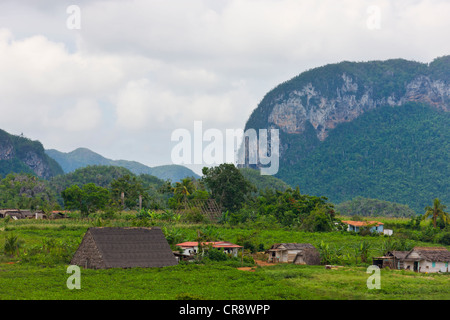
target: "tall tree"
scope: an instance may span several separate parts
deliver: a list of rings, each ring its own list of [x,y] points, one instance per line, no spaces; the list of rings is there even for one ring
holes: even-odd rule
[[[433,206],[432,207],[428,206],[425,208],[426,211],[423,217],[423,219],[425,219],[429,217],[432,219],[434,228],[436,228],[436,224],[437,218],[440,218],[446,223],[450,221],[450,218],[449,213],[445,212],[446,206],[440,202],[439,198],[435,198],[433,202]]]
[[[210,168],[204,167],[202,170],[203,176],[203,180],[210,191],[213,197],[225,210],[234,211],[239,210],[243,205],[247,197],[252,191],[256,191],[256,188],[248,181],[244,177],[238,169],[232,164],[225,164]]]
[[[82,215],[87,216],[91,213],[97,210],[101,210],[105,208],[110,198],[110,194],[108,189],[98,186],[93,183],[87,183],[81,189],[78,185],[74,185],[64,190],[61,194],[64,201],[65,207],[68,209],[77,209],[81,211]]]

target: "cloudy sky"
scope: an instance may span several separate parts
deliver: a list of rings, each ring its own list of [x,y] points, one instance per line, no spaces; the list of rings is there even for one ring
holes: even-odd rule
[[[171,151],[176,143],[171,141],[171,132],[182,127],[193,132],[194,121],[202,121],[204,130],[211,128],[221,130],[242,128],[251,112],[270,89],[308,69],[341,61],[361,61],[403,58],[429,63],[436,57],[450,54],[450,1],[446,0],[144,0],[94,0],[72,1],[28,0],[15,1],[1,0],[0,5],[0,128],[14,134],[20,134],[43,143],[45,148],[68,152],[79,147],[86,147],[109,158],[135,160],[151,166],[171,163]]]

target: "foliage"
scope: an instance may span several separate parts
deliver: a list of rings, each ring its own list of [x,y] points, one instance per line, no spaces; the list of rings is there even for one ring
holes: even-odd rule
[[[222,206],[224,210],[228,210],[232,211],[239,210],[243,205],[250,193],[256,189],[251,183],[247,181],[238,169],[232,164],[222,164],[218,166],[211,168],[204,167],[202,170],[203,176],[202,180],[203,180],[210,191],[213,198]]]
[[[440,202],[441,201],[437,198],[436,197],[433,201],[433,206],[431,207],[429,206],[425,207],[425,214],[423,215],[423,219],[430,217],[432,218],[434,228],[438,227],[437,226],[437,218],[441,218],[445,225],[446,224],[450,222],[450,217],[448,213],[444,211],[446,208],[446,206]]]
[[[417,215],[408,205],[405,205],[391,202],[377,199],[373,199],[360,197],[357,197],[349,201],[346,201],[335,206],[336,211],[344,215],[349,215],[353,216],[355,215],[367,217],[371,216],[382,217],[384,216],[389,217],[408,217]]]
[[[298,136],[280,136],[281,142],[292,145],[280,161],[280,169],[277,176],[291,185],[300,185],[303,191],[310,194],[327,196],[333,203],[341,203],[359,196],[370,199],[375,198],[387,201],[407,204],[415,212],[420,213],[429,201],[437,197],[444,202],[450,201],[449,186],[450,167],[448,159],[448,151],[450,147],[450,113],[442,112],[430,107],[409,103],[399,107],[381,107],[363,114],[351,122],[338,124],[324,141],[314,141],[314,134],[302,142]],[[374,207],[382,210],[390,208],[399,215],[409,215],[410,209],[387,203],[376,203]],[[370,208],[370,200],[361,200]]]
[[[48,182],[40,179],[30,174],[8,174],[4,179],[0,180],[0,208],[34,209],[43,209],[48,205],[56,205],[56,195],[50,187]]]
[[[65,207],[69,209],[73,209],[80,210],[83,215],[87,216],[95,211],[104,209],[106,206],[110,197],[108,189],[98,186],[93,183],[88,183],[81,188],[76,185],[68,188],[62,192],[62,196],[64,200]]]

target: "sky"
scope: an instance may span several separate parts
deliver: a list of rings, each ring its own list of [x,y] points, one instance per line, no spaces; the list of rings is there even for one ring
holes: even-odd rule
[[[428,63],[437,57],[450,54],[450,0],[195,0],[70,0],[25,0],[17,1],[1,0],[0,5],[0,129],[42,142],[45,148],[68,152],[80,147],[88,148],[110,159],[135,160],[152,167],[172,163],[171,151],[177,143],[171,140],[172,133],[179,128],[194,133],[194,121],[201,121],[203,130],[212,129],[225,134],[226,129],[243,129],[246,121],[266,93],[278,85],[309,69],[343,61],[363,61],[401,58]],[[201,166],[187,163],[188,167],[199,173]]]

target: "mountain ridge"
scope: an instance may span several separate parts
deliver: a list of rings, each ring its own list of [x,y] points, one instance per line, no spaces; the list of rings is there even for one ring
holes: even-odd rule
[[[52,149],[45,150],[46,154],[56,160],[61,166],[65,173],[70,173],[80,168],[92,165],[101,165],[118,166],[126,168],[136,175],[145,174],[153,175],[162,180],[171,180],[172,182],[179,181],[186,177],[190,177],[199,178],[199,176],[189,169],[183,166],[177,165],[165,165],[150,167],[136,161],[122,160],[115,160],[109,159],[87,148],[81,147],[67,153]]]
[[[419,212],[432,201],[431,196],[442,197],[449,201],[450,188],[448,179],[442,178],[450,176],[450,168],[446,164],[450,161],[448,140],[450,108],[450,56],[436,58],[429,64],[401,59],[392,59],[384,61],[352,62],[345,61],[308,70],[291,79],[280,84],[266,94],[246,122],[245,129],[279,129],[280,143],[280,169],[276,176],[294,186],[300,185],[301,191],[327,197],[334,202],[346,201],[358,196],[374,198],[408,204]],[[396,179],[391,183],[399,188],[389,188],[388,176]],[[433,179],[439,179],[438,183],[433,184]],[[395,144],[399,140],[404,144]],[[420,156],[427,151],[427,156]],[[410,175],[413,171],[416,177]]]

